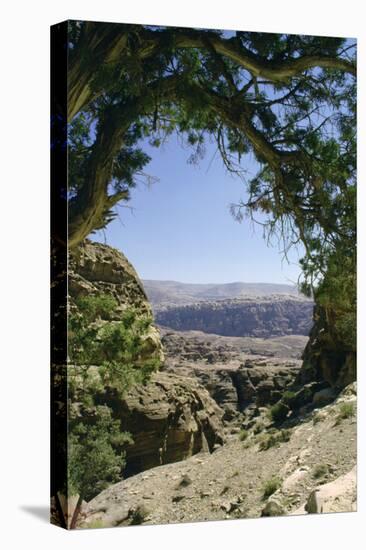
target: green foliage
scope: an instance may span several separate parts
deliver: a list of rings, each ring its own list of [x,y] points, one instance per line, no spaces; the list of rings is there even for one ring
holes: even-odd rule
[[[322,478],[325,476],[329,473],[329,466],[326,464],[319,464],[314,467],[312,474],[315,480],[316,479]]]
[[[94,410],[95,418],[74,419],[70,420],[68,443],[68,489],[71,494],[80,494],[88,501],[111,484],[121,480],[121,472],[125,464],[124,459],[124,454],[121,449],[125,443],[131,442],[131,438],[120,430],[120,422],[113,419],[111,410],[105,406],[97,406]]]
[[[354,416],[355,414],[355,407],[354,403],[349,403],[345,402],[340,405],[339,410],[337,417],[337,419],[341,420],[350,418]]]
[[[68,335],[69,363],[80,365],[99,365],[99,374],[104,386],[113,386],[123,393],[135,383],[145,383],[151,373],[159,368],[159,358],[150,355],[148,344],[144,338],[152,323],[152,318],[145,316],[139,316],[135,310],[128,310],[118,314],[119,320],[112,320],[118,303],[110,296],[106,295],[80,297],[76,302],[76,309],[70,313]]]
[[[280,401],[275,404],[269,409],[269,413],[270,417],[273,422],[281,422],[285,420],[290,409],[289,408],[286,404],[281,401]]]
[[[283,429],[279,431],[273,431],[272,433],[262,434],[259,439],[259,450],[264,451],[269,449],[272,447],[279,445],[284,442],[289,442],[291,435],[291,431],[288,429]]]
[[[256,435],[262,432],[265,428],[265,426],[263,421],[260,420],[256,422],[253,428],[253,432],[255,436]]]
[[[282,484],[282,480],[279,477],[275,476],[265,481],[262,487],[262,495],[263,499],[267,499],[280,488]]]
[[[246,180],[248,199],[232,206],[232,211],[239,220],[245,215],[260,223],[267,239],[278,239],[285,256],[292,247],[303,243],[301,289],[324,309],[327,321],[326,327],[319,327],[321,345],[337,350],[355,350],[356,340],[356,86],[353,69],[356,59],[356,45],[339,38],[237,31],[230,38],[222,31],[136,25],[87,24],[80,22],[69,22],[70,67],[78,66],[77,81],[86,78],[90,97],[69,124],[69,185],[71,222],[74,212],[78,224],[85,205],[83,192],[89,184],[90,175],[109,165],[102,187],[118,198],[118,191],[124,191],[123,200],[129,199],[129,189],[142,180],[151,181],[144,171],[150,157],[139,147],[144,140],[160,148],[172,134],[177,134],[181,143],[191,149],[187,162],[196,163],[205,155],[205,143],[215,142],[225,168]],[[313,58],[314,64],[287,77],[279,75],[258,76],[258,71],[240,63],[240,55],[273,71],[296,60]],[[105,226],[113,217],[108,196],[103,213],[95,217],[95,229]],[[257,174],[249,179],[245,173],[249,157],[257,162]],[[97,147],[109,132],[113,135],[112,143],[96,155]],[[121,36],[121,49],[117,55],[107,47],[115,48],[118,32]],[[321,66],[320,58],[327,58],[327,67]],[[190,45],[196,40],[200,43],[197,47]],[[235,50],[235,57],[229,55],[229,50]]]
[[[68,489],[71,494],[81,494],[84,499],[89,500],[109,485],[120,480],[125,463],[124,446],[132,441],[128,433],[121,431],[120,421],[114,418],[112,409],[105,404],[99,404],[104,401],[103,395],[108,387],[118,391],[120,397],[135,383],[145,383],[152,371],[159,367],[159,359],[146,352],[144,337],[152,322],[148,317],[139,317],[135,311],[116,312],[117,301],[109,295],[81,296],[72,307],[69,317],[69,375],[68,379],[69,401],[68,472]]]
[[[239,439],[240,441],[244,441],[248,438],[249,434],[248,430],[242,429],[241,429],[239,433]]]
[[[296,397],[296,393],[294,391],[290,391],[288,390],[286,391],[285,391],[281,398],[282,402],[290,408],[292,408],[292,406]]]

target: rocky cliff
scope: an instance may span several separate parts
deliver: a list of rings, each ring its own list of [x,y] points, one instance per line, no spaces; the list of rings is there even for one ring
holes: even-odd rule
[[[143,316],[152,316],[152,311],[141,281],[132,265],[121,252],[109,246],[85,240],[71,255],[69,261],[69,268],[68,285],[71,305],[77,297],[84,295],[98,295],[102,294],[112,296],[118,304],[112,316],[112,320],[119,320],[123,311],[131,308]],[[144,337],[146,354],[158,355],[162,358],[162,348],[157,328],[151,325]]]
[[[214,446],[223,442],[222,411],[204,388],[194,379],[188,379],[168,373],[155,373],[147,384],[134,386],[126,395],[122,395],[116,387],[99,388],[98,383],[98,367],[92,365],[89,369],[90,377],[95,377],[95,400],[97,405],[106,405],[113,413],[114,418],[119,419],[121,424],[121,430],[130,433],[134,442],[126,448],[126,468],[123,475],[128,476],[152,467],[184,459],[202,451],[212,451]],[[73,308],[74,299],[81,295],[112,295],[118,304],[108,322],[117,321],[125,309],[132,308],[140,315],[151,315],[151,308],[137,273],[122,253],[108,246],[87,241],[70,257],[69,286],[70,301]],[[150,326],[144,337],[143,355],[149,357],[158,355],[163,359],[163,354],[159,331],[156,327]],[[86,412],[92,418],[95,413],[95,407]],[[73,403],[73,409],[78,410],[78,403]]]
[[[212,452],[215,446],[223,443],[224,439],[222,419],[223,412],[205,389],[195,379],[170,373],[161,372],[153,375],[151,381],[145,386],[135,386],[124,399],[120,399],[115,395],[109,395],[108,401],[115,413],[121,420],[121,427],[132,435],[133,444],[126,448],[126,468],[123,476],[129,476],[156,466],[183,460],[201,451]]]
[[[155,319],[158,324],[176,330],[198,330],[208,333],[213,333],[226,336],[249,336],[267,338],[293,334],[308,335],[312,325],[312,315],[313,305],[311,301],[305,300],[299,298],[276,295],[262,298],[243,298],[202,302],[181,306],[155,307]]]

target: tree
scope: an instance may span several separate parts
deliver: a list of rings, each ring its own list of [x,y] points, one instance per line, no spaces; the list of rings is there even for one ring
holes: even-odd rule
[[[259,164],[255,178],[247,180],[248,198],[233,205],[233,212],[239,220],[245,213],[255,220],[258,211],[268,216],[263,225],[269,237],[278,236],[285,256],[290,247],[302,242],[306,252],[302,260],[304,292],[315,293],[316,300],[332,303],[332,311],[343,316],[344,310],[335,303],[339,299],[331,296],[336,278],[343,293],[340,303],[346,304],[347,293],[353,296],[355,287],[356,177],[356,85],[355,42],[340,38],[245,32],[237,32],[81,22],[71,22],[69,28],[69,246],[74,247],[91,232],[105,226],[114,215],[113,205],[129,199],[129,189],[135,185],[149,159],[139,145],[143,137],[158,147],[170,133],[177,132],[190,144],[197,159],[204,153],[205,140],[214,139],[226,168],[243,178],[246,155],[253,154]],[[351,302],[346,315],[350,320],[354,315],[355,303]],[[350,278],[338,262],[344,256]]]

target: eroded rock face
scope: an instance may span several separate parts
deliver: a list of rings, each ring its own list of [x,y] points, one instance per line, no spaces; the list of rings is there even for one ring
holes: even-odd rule
[[[327,321],[325,310],[319,306],[314,306],[314,323],[309,336],[309,340],[304,350],[303,357],[303,364],[298,379],[298,384],[304,384],[314,380],[327,382],[332,387],[338,389],[342,389],[356,380],[357,374],[357,364],[356,349],[352,349],[352,346],[338,340],[334,332],[334,328]]]
[[[107,388],[96,397],[99,404],[104,404],[111,408],[115,417],[121,420],[121,430],[129,432],[135,442],[126,449],[127,466],[123,476],[128,476],[159,465],[182,460],[203,450],[211,451],[216,444],[222,444],[223,438],[222,411],[212,399],[209,394],[197,381],[165,373],[155,373],[147,384],[133,387],[127,396],[122,397],[115,388]],[[112,321],[117,321],[124,310],[132,308],[142,316],[152,314],[143,286],[135,270],[122,253],[106,245],[85,241],[70,258],[69,289],[71,302],[81,295],[92,295],[105,294],[113,296],[118,304],[112,315]],[[150,357],[158,355],[163,359],[162,349],[159,331],[152,325],[144,336],[144,354]],[[98,366],[94,366],[89,370],[98,376]]]
[[[242,412],[248,407],[262,407],[276,403],[284,391],[293,383],[300,368],[301,362],[294,360],[277,360],[259,357],[245,360],[245,364],[221,366],[217,365],[208,367],[201,366],[184,366],[166,367],[168,371],[181,373],[188,377],[194,377],[206,388],[212,397],[225,412],[228,419],[237,412]]]
[[[181,306],[170,306],[160,309],[155,308],[155,319],[158,324],[177,330],[200,330],[204,332],[217,334],[225,336],[251,336],[264,338],[294,334],[308,335],[312,325],[312,313],[313,303],[304,299],[280,296],[271,296],[264,298],[243,298],[203,302]]]
[[[118,321],[123,311],[132,308],[140,315],[152,317],[152,311],[141,281],[132,265],[121,252],[109,246],[87,240],[72,253],[69,262],[69,274],[68,279],[70,299],[72,301],[79,296],[105,294],[112,296],[118,304],[112,318]],[[144,350],[147,355],[158,355],[163,360],[162,348],[159,331],[152,324],[144,337],[145,343]]]
[[[122,401],[117,395],[109,395],[108,400],[116,415],[121,418],[122,429],[131,433],[134,444],[126,448],[126,458],[127,464],[124,475],[126,477],[153,467],[185,459],[201,451],[211,452],[216,444],[223,444],[223,427],[222,420],[223,412],[202,386],[196,380],[171,374],[161,372],[154,374],[146,386],[135,386]]]

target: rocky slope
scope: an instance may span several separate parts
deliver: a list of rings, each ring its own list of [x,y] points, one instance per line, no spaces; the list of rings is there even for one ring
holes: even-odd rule
[[[154,307],[155,321],[160,325],[182,331],[195,330],[227,336],[254,337],[267,338],[293,334],[308,335],[312,325],[313,302],[294,297],[286,297],[277,295],[260,298],[240,298],[224,300],[202,302],[181,306]]]
[[[356,509],[356,483],[355,474],[356,452],[355,384],[347,388],[336,401],[320,410],[315,408],[295,423],[287,423],[287,430],[278,430],[273,426],[262,427],[259,432],[255,425],[245,438],[232,433],[227,444],[219,448],[212,454],[202,453],[182,462],[158,467],[132,477],[105,490],[84,507],[78,523],[78,528],[141,524],[154,524],[253,517],[264,515],[287,515],[303,513],[325,513],[331,511],[352,511]]]

